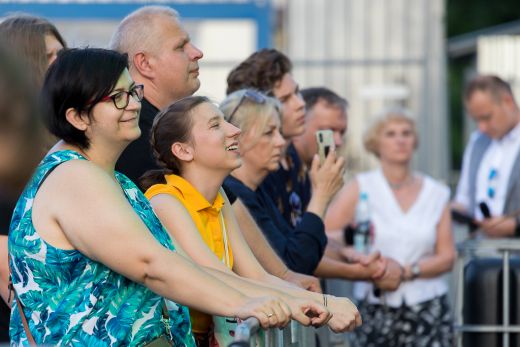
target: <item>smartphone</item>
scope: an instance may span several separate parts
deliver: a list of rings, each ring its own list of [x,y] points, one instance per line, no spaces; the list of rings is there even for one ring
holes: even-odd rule
[[[320,160],[320,164],[324,164],[323,163],[328,154],[331,150],[335,150],[335,144],[333,135],[333,131],[329,129],[325,130],[320,130],[316,132],[316,138],[318,149],[318,153]]]
[[[468,226],[470,231],[471,232],[477,229],[478,225],[474,222],[474,218],[471,214],[454,209],[452,209],[451,212],[452,219],[457,222]]]

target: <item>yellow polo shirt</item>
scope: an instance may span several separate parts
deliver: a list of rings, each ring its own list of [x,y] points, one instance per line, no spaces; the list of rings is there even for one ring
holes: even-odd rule
[[[177,175],[172,174],[170,175],[165,175],[166,184],[156,184],[151,187],[145,192],[145,196],[149,199],[159,194],[168,194],[177,198],[184,206],[188,211],[198,230],[202,238],[208,247],[219,259],[225,263],[225,251],[223,235],[223,229],[221,223],[220,213],[225,201],[219,191],[213,204],[209,203],[202,194],[197,191],[188,181]],[[192,324],[192,330],[196,333],[204,333],[208,332],[212,321],[211,316],[192,309],[190,309],[190,316]],[[230,244],[228,241],[229,267],[232,268],[233,264],[233,257]]]

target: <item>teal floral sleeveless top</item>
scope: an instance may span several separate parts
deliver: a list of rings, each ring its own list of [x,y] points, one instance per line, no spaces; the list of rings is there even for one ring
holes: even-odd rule
[[[141,346],[168,331],[162,321],[163,299],[145,287],[122,276],[103,265],[89,259],[76,250],[57,249],[44,241],[35,230],[32,221],[32,202],[41,184],[49,173],[60,164],[70,160],[87,160],[76,152],[67,150],[53,153],[44,158],[16,205],[9,232],[9,250],[12,281],[19,300],[23,306],[30,330],[36,342],[43,345],[89,346]],[[154,213],[148,201],[134,183],[125,176],[116,172],[116,178],[124,191],[128,201],[156,239],[165,247],[174,251],[174,247],[169,236]],[[195,346],[191,330],[188,309],[171,301],[166,301],[170,317],[171,338],[175,346]],[[29,345],[16,304],[14,302],[10,324],[11,345]]]

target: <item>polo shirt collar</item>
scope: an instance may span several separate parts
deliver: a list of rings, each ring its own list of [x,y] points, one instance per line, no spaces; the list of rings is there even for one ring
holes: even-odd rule
[[[213,204],[209,203],[203,195],[189,182],[180,176],[173,174],[165,175],[166,183],[178,189],[181,193],[184,199],[188,201],[191,206],[197,211],[199,211],[210,208],[215,210],[218,212],[221,210],[224,204],[224,199],[219,191]]]

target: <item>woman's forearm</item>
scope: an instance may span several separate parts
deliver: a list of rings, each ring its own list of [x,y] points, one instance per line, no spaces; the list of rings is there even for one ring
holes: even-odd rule
[[[440,254],[427,257],[423,258],[419,261],[417,263],[420,269],[420,273],[419,278],[431,278],[436,277],[451,270],[453,266],[455,258],[454,254],[448,253],[446,254]],[[406,264],[404,267],[405,274],[405,278],[412,278],[412,268],[413,264]]]
[[[287,267],[269,244],[251,215],[247,209],[239,199],[237,199],[232,206],[239,226],[242,234],[247,243],[257,260],[268,273],[279,278],[283,278],[288,271]]]
[[[343,261],[336,260],[325,255],[322,258],[314,274],[314,275],[318,277],[329,278],[338,278],[352,280],[363,280],[370,279],[376,270],[371,267],[360,265],[362,264],[349,264]]]

